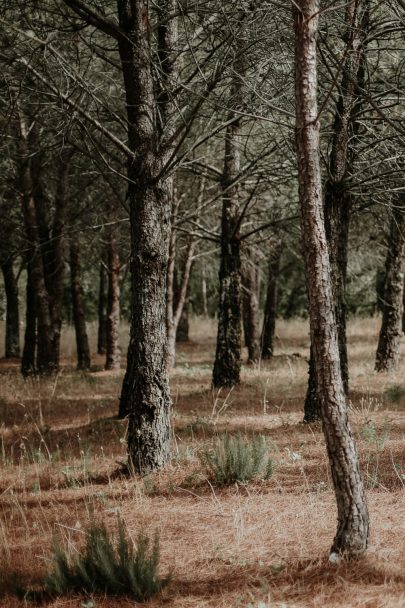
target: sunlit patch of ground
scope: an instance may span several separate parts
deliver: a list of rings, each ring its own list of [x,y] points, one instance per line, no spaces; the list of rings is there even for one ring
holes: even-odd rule
[[[83,536],[83,527],[96,515],[114,529],[119,511],[134,538],[139,530],[160,531],[162,572],[173,571],[173,580],[161,596],[146,604],[152,607],[184,608],[340,607],[405,607],[405,406],[404,361],[396,374],[375,374],[373,367],[379,320],[352,321],[348,328],[351,368],[350,417],[359,447],[361,465],[368,492],[371,521],[371,545],[367,557],[353,564],[332,565],[326,560],[336,526],[336,511],[320,425],[302,425],[302,410],[307,378],[308,326],[303,320],[277,323],[276,355],[271,362],[243,370],[241,386],[231,391],[211,391],[211,365],[215,347],[215,324],[207,320],[194,321],[190,331],[192,342],[180,347],[171,382],[173,405],[172,463],[162,472],[140,479],[124,477],[126,422],[115,419],[123,373],[103,373],[103,358],[95,357],[94,373],[75,373],[71,331],[65,336],[63,370],[55,381],[22,381],[16,364],[0,364],[0,577],[3,594],[0,605],[5,608],[22,605],[8,590],[11,571],[25,584],[34,585],[43,577],[55,531],[75,545]],[[199,456],[224,431],[264,434],[274,466],[273,475],[266,481],[220,488],[208,480]],[[94,607],[134,606],[126,599],[92,597]],[[86,606],[87,597],[75,597],[51,601],[49,607]],[[129,332],[123,327],[123,341]]]

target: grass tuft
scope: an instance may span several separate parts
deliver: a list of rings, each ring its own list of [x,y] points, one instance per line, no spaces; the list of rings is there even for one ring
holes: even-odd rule
[[[74,592],[81,592],[100,593],[114,596],[121,595],[130,597],[137,601],[144,601],[160,592],[168,582],[170,578],[160,578],[159,573],[159,544],[158,535],[154,536],[153,542],[144,534],[140,532],[135,546],[128,537],[122,520],[118,518],[118,529],[115,539],[103,524],[94,524],[88,529],[86,543],[83,551],[73,555],[65,550],[61,545],[58,539],[54,539],[51,570],[45,581],[45,591],[51,595],[65,595]]]
[[[268,479],[272,473],[272,462],[268,455],[268,452],[264,436],[258,435],[249,438],[240,434],[233,436],[226,434],[220,438],[216,438],[213,448],[203,451],[200,457],[202,463],[206,468],[210,477],[220,485],[228,485],[237,482],[245,483],[255,478]]]

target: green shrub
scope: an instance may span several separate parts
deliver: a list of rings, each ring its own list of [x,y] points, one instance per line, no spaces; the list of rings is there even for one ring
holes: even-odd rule
[[[386,390],[386,394],[388,398],[391,402],[398,403],[404,399],[405,397],[405,386],[397,385],[395,385],[390,387]]]
[[[111,539],[111,535],[103,524],[93,524],[88,530],[85,547],[82,552],[73,555],[66,552],[57,539],[54,540],[53,547],[52,566],[45,582],[45,590],[52,595],[60,595],[80,591],[113,595],[124,595],[132,597],[137,601],[143,601],[158,593],[168,582],[168,578],[159,578],[159,542],[156,534],[152,544],[148,537],[141,533],[137,539],[136,548],[128,538],[123,522],[119,518],[118,523],[118,533],[115,538]]]
[[[233,436],[226,434],[221,438],[217,438],[212,449],[206,450],[199,457],[206,468],[210,477],[217,483],[221,485],[226,485],[238,482],[247,482],[254,478],[268,479],[272,473],[272,461],[268,456],[265,438],[262,436],[245,437],[240,434]]]

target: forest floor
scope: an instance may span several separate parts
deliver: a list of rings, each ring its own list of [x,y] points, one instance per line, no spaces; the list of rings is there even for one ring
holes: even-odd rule
[[[302,425],[302,411],[307,379],[308,327],[304,321],[279,322],[274,360],[255,368],[244,367],[240,388],[213,394],[210,387],[215,341],[215,323],[201,320],[192,322],[190,343],[179,347],[176,367],[171,376],[173,404],[172,463],[163,471],[143,479],[123,477],[120,473],[125,457],[126,422],[115,420],[123,372],[103,372],[101,357],[95,360],[94,372],[85,374],[74,371],[72,334],[65,335],[63,368],[55,381],[21,380],[16,363],[0,361],[0,549],[1,607],[23,606],[7,589],[10,572],[14,572],[22,583],[35,586],[47,570],[53,535],[58,532],[71,547],[82,541],[84,529],[95,515],[113,529],[119,512],[133,538],[140,530],[160,533],[162,573],[172,571],[172,580],[161,596],[147,602],[145,606],[174,608],[367,607],[405,608],[405,356],[397,374],[376,374],[373,369],[378,329],[378,319],[352,321],[348,327],[351,368],[350,417],[359,448],[362,470],[367,485],[371,524],[371,542],[367,557],[355,563],[333,565],[327,559],[336,526],[336,510],[320,425]],[[265,434],[274,466],[273,475],[267,480],[221,488],[209,481],[198,456],[223,430]],[[134,607],[134,601],[113,598],[64,597],[47,602],[48,607]]]

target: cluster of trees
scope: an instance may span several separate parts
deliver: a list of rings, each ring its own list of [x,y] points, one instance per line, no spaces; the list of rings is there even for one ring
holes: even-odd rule
[[[318,5],[317,0],[280,1],[107,0],[4,0],[0,5],[1,176],[0,181],[1,230],[0,257],[6,296],[6,356],[21,357],[22,374],[52,374],[58,370],[62,321],[69,310],[76,329],[78,369],[91,367],[85,315],[91,301],[99,319],[98,352],[106,355],[106,368],[120,368],[119,319],[126,307],[132,327],[118,415],[129,418],[128,453],[132,469],[143,474],[162,467],[169,458],[170,398],[168,369],[174,365],[176,337],[187,340],[189,307],[208,315],[216,307],[218,330],[213,376],[213,387],[230,387],[240,382],[242,326],[250,364],[272,356],[277,309],[287,317],[306,309],[310,317],[311,347],[305,421],[322,419],[338,505],[339,526],[332,550],[357,555],[367,548],[368,515],[354,442],[347,420],[346,397],[349,386],[346,328],[347,309],[360,311],[378,276],[375,302],[383,313],[375,367],[377,371],[396,368],[403,325],[405,222],[404,144],[405,24],[403,0],[353,0]],[[19,352],[18,281],[21,272],[26,281],[24,349]],[[259,313],[264,308],[264,323],[259,330]],[[219,266],[219,281],[209,265]]]

